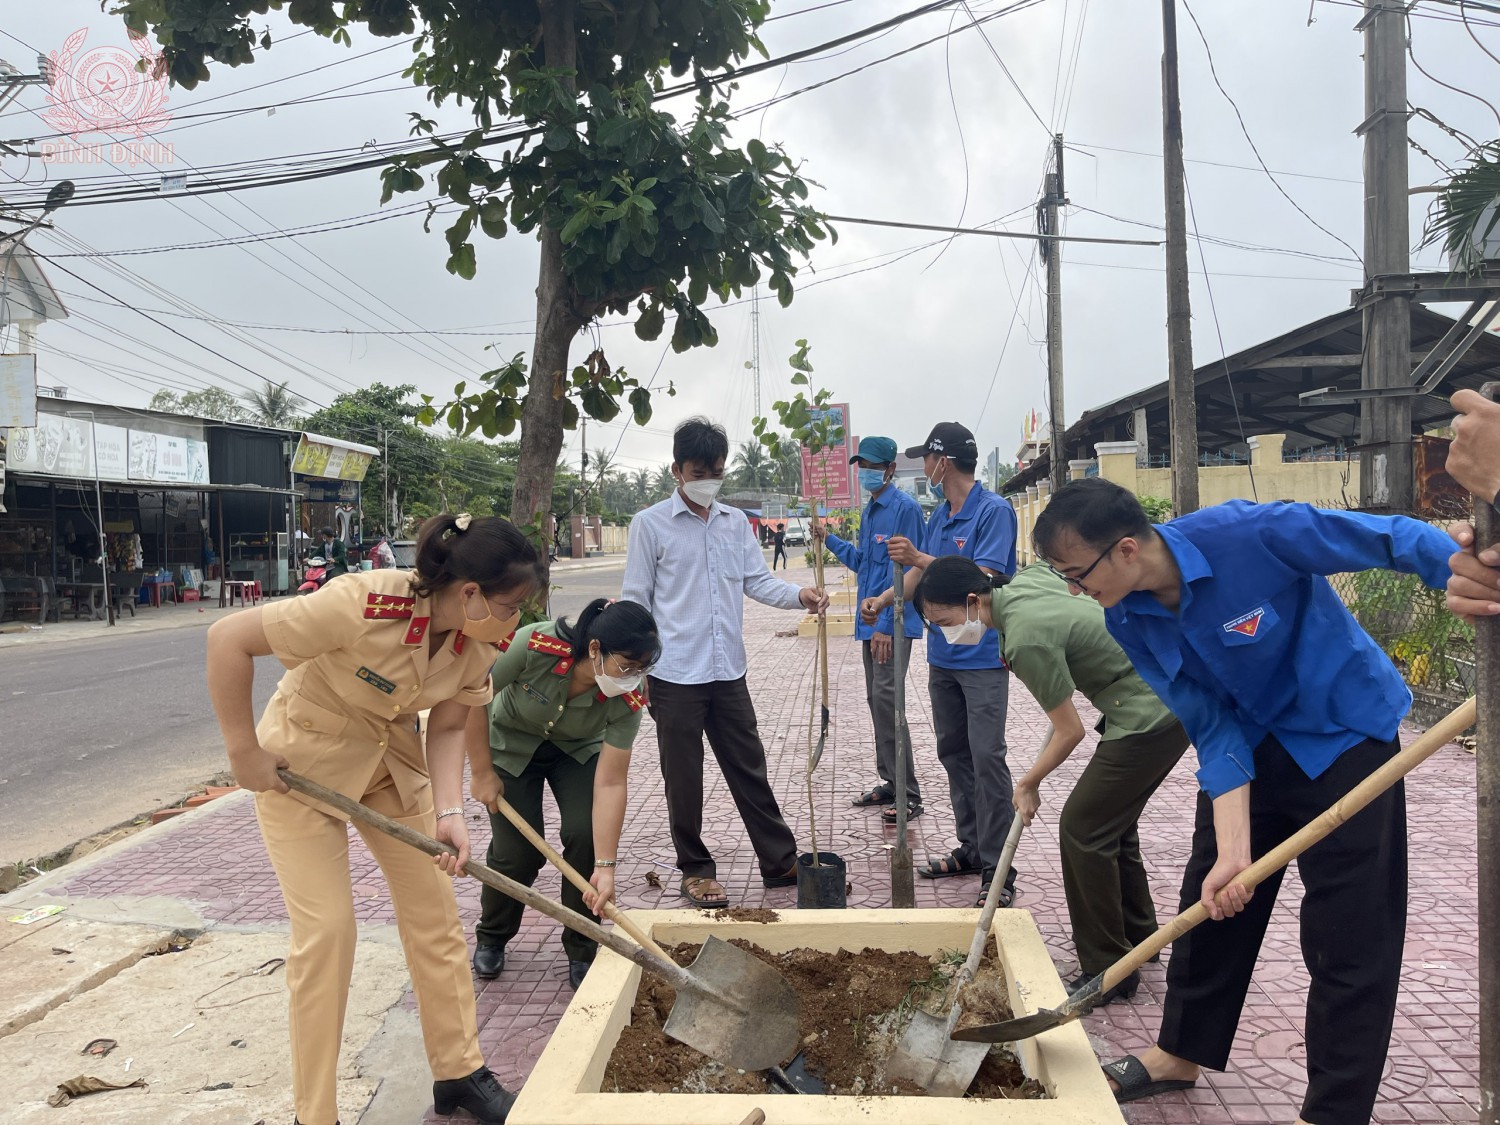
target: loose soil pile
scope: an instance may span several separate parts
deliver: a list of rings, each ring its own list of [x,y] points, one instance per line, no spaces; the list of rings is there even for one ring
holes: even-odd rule
[[[803,948],[776,955],[740,939],[732,942],[782,973],[801,1000],[801,1046],[807,1070],[827,1083],[827,1094],[872,1095],[921,1094],[919,1088],[885,1079],[885,1065],[918,1005],[942,1015],[950,999],[948,985],[964,955],[944,953],[932,958],[913,953],[870,949],[832,952]],[[765,1093],[765,1076],[723,1067],[663,1033],[675,996],[674,989],[653,977],[643,974],[628,1026],[623,1029],[604,1075],[603,1092],[720,1093]],[[1013,1055],[998,1048],[992,1052],[965,1096],[1019,1100],[1046,1099],[1044,1087],[1025,1076]],[[960,1026],[1002,1021],[1011,1017],[1004,978],[991,944],[976,980],[964,990],[965,1014]],[[701,947],[684,943],[667,949],[680,964],[689,965]]]
[[[716,920],[722,921],[727,920],[753,922],[764,924],[774,923],[780,920],[780,914],[774,910],[761,908],[725,907],[712,912],[709,916]]]

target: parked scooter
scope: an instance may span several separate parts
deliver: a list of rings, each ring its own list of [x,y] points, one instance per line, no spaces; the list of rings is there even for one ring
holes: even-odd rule
[[[320,556],[314,556],[307,559],[302,582],[297,589],[297,595],[309,594],[315,592],[323,587],[329,579],[329,565],[326,559]]]

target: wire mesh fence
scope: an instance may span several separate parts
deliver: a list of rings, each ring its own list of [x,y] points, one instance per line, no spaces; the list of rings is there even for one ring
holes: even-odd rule
[[[1474,629],[1447,610],[1443,591],[1430,589],[1418,577],[1380,569],[1331,576],[1331,584],[1367,632],[1394,662],[1419,702],[1441,707],[1456,705],[1475,692]]]

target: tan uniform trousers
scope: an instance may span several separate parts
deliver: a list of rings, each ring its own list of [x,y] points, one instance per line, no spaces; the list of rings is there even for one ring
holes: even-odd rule
[[[357,944],[346,823],[288,796],[272,792],[257,794],[257,814],[270,858],[278,878],[292,925],[287,974],[290,992],[289,1021],[296,1114],[301,1125],[333,1125],[338,1119],[336,1088],[344,1019]],[[485,1064],[478,1043],[475,1001],[465,938],[449,876],[438,870],[429,856],[382,833],[356,825],[387,880],[415,995],[430,1068],[435,1080],[464,1078]],[[436,827],[430,787],[421,789],[417,808],[405,805],[383,763],[376,771],[362,800],[367,806],[431,837]]]

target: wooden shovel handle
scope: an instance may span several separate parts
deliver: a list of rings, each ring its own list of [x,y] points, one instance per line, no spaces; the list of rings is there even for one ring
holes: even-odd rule
[[[1348,792],[1329,809],[1246,868],[1234,881],[1252,889],[1331,833],[1442,747],[1474,724],[1476,716],[1476,700],[1470,698],[1428,730],[1410,746],[1396,754]],[[1209,917],[1201,901],[1176,917],[1105,971],[1100,988],[1101,993],[1113,987],[1173,941]]]
[[[757,1108],[750,1113],[739,1125],[765,1125],[766,1117],[763,1111]]]
[[[574,868],[502,797],[498,801],[498,811],[534,847],[555,866],[574,887],[586,894],[594,890],[591,884]],[[634,941],[665,961],[672,962],[672,958],[647,934],[637,926],[610,901],[603,906],[604,915],[626,932]]]
[[[666,979],[676,988],[702,995],[707,992],[691,975],[669,958],[662,959],[646,949],[623,939],[586,917],[472,859],[464,865],[465,872],[483,883],[588,937],[646,970]],[[346,796],[287,769],[280,769],[277,774],[292,789],[432,856],[457,854],[453,849]]]

